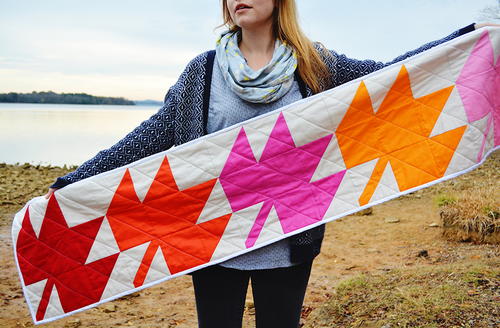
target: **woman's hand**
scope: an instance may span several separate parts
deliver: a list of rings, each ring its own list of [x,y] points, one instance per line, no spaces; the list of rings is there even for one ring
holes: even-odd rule
[[[494,27],[500,27],[500,24],[488,23],[478,23],[480,24],[475,24],[474,27],[476,30],[480,28],[489,26]]]
[[[44,197],[47,199],[49,199],[55,191],[56,190],[58,189],[55,188],[49,188],[47,193]]]

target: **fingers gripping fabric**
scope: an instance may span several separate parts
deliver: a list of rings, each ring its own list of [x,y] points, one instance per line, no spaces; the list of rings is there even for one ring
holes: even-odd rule
[[[41,197],[33,199],[15,216],[12,231],[14,251],[26,300],[36,323],[48,322],[167,280],[220,262],[368,207],[464,173],[478,166],[500,144],[499,107],[499,75],[500,29],[483,29],[463,36],[359,79],[267,114],[110,171],[79,181],[59,190],[48,200]]]

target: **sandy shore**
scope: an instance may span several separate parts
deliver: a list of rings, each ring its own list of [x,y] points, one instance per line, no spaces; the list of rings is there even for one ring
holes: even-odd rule
[[[21,208],[28,200],[46,193],[49,186],[54,182],[57,177],[64,175],[74,169],[74,168],[35,165],[27,164],[16,165],[0,163],[0,225],[10,224],[10,221],[5,218],[5,214],[12,214]]]

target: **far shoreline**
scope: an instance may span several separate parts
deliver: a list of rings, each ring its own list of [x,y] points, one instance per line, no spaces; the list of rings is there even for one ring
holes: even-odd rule
[[[38,92],[34,91],[30,93],[20,93],[14,92],[4,93],[0,93],[0,103],[15,103],[38,104],[57,104],[80,105],[121,105],[126,106],[157,105],[161,105],[163,102],[149,99],[141,100],[130,100],[123,97],[116,97],[96,96],[84,93],[58,93],[51,91],[44,91]]]
[[[70,170],[74,170],[80,166],[78,165],[72,165],[68,164],[58,165],[54,165],[46,163],[40,163],[20,162],[10,163],[4,162],[0,162],[0,168],[5,168],[9,167],[14,168],[22,168],[26,169],[30,168],[35,169],[53,169]]]
[[[72,103],[51,103],[43,102],[45,103],[29,102],[1,102],[0,100],[0,105],[3,104],[20,104],[41,105],[71,105],[92,106],[125,106],[130,107],[151,106],[159,106],[163,105],[163,102],[159,101],[143,102],[137,102],[133,104],[94,104]]]
[[[88,106],[86,105],[95,106],[137,106],[137,104],[106,104],[78,103],[64,103],[46,102],[40,103],[42,102],[4,102],[0,101],[0,104],[27,104],[48,105],[83,105]]]

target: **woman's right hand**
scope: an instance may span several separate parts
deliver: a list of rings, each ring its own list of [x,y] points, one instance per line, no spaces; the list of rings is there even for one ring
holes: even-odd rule
[[[44,197],[47,199],[49,199],[52,195],[57,189],[55,188],[49,188],[47,193]]]

